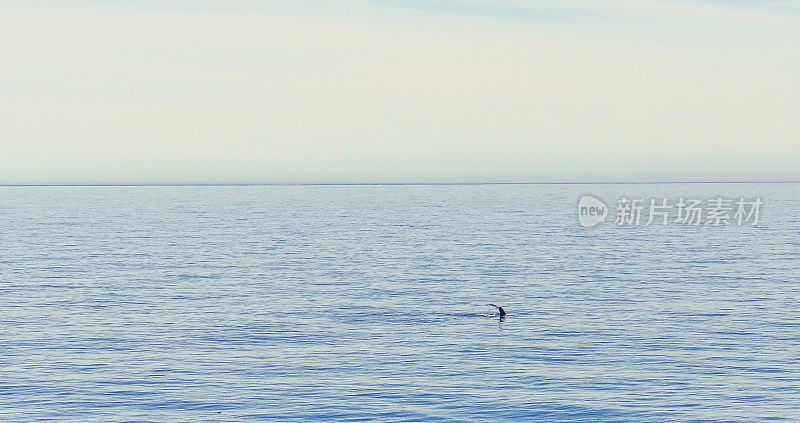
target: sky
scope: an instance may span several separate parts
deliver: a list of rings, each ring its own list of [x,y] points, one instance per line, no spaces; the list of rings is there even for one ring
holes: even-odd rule
[[[799,181],[800,169],[800,1],[537,0],[145,0],[5,0],[0,7],[0,184],[306,183],[705,181]]]

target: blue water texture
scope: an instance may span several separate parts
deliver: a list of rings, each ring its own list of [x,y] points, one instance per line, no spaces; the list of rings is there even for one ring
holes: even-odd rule
[[[800,184],[708,184],[260,186],[158,186],[0,187],[0,421],[153,422],[178,421],[396,421],[713,422],[800,421]],[[612,221],[587,229],[577,223],[577,202],[584,193],[604,199],[612,209],[617,198],[763,198],[758,225],[617,225]],[[501,322],[487,303],[502,305],[509,314]]]

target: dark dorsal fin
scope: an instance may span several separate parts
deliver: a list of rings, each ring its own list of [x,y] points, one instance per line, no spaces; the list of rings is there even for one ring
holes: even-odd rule
[[[506,315],[506,313],[503,308],[494,304],[489,303],[488,305],[489,305],[498,309],[501,318],[502,317]]]

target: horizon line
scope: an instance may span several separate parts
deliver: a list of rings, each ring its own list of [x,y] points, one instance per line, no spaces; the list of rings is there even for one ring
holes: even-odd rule
[[[757,180],[755,181],[601,181],[591,182],[587,181],[575,182],[551,181],[527,182],[520,181],[512,182],[470,182],[466,181],[456,182],[321,182],[251,183],[34,183],[4,184],[0,183],[0,187],[132,187],[163,186],[167,187],[214,186],[346,186],[421,186],[450,185],[455,186],[462,185],[612,185],[657,184],[758,184],[781,183],[800,183],[800,180]]]

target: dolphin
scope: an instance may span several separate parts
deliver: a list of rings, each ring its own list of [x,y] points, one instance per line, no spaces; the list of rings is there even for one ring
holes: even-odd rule
[[[489,303],[488,305],[493,307],[497,309],[499,312],[500,317],[504,317],[506,314],[506,313],[503,308],[494,304]]]

